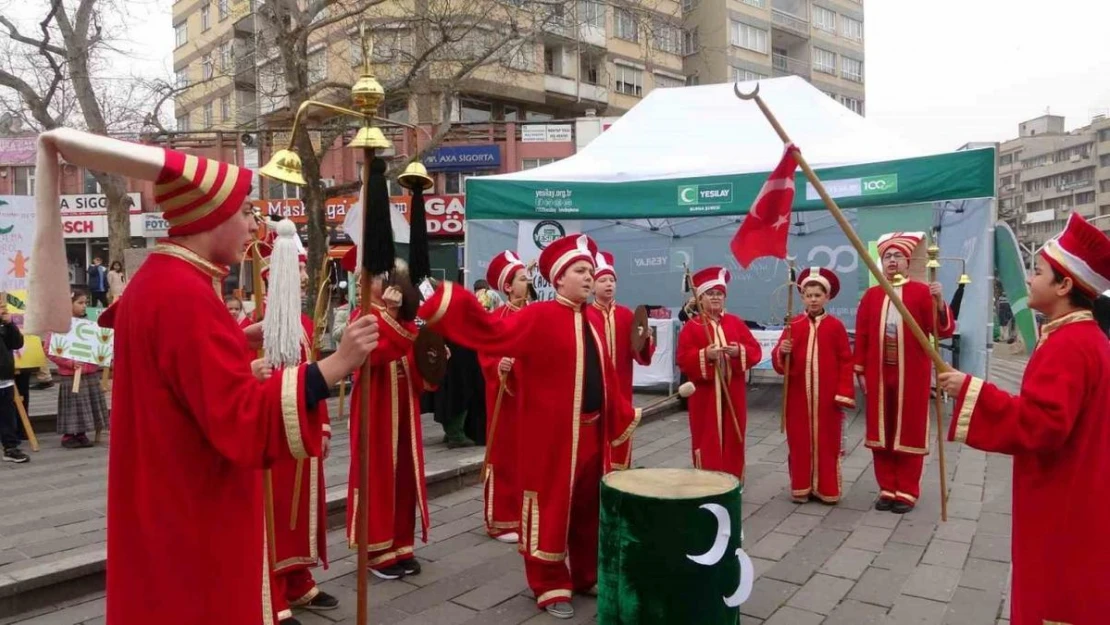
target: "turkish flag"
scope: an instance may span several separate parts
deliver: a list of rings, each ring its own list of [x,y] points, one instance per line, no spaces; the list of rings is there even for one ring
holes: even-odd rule
[[[779,163],[764,184],[751,209],[730,243],[730,249],[741,266],[746,269],[757,257],[768,256],[782,258],[786,256],[792,204],[795,193],[794,174],[798,166],[795,155],[799,150],[792,144],[788,144]]]

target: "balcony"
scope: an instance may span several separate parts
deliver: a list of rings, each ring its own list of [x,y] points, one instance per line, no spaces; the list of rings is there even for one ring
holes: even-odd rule
[[[257,68],[254,61],[253,55],[250,56],[235,58],[233,67],[234,71],[234,81],[236,88],[245,89],[252,89],[257,87]]]
[[[774,27],[806,39],[810,38],[810,26],[808,20],[777,9],[772,9],[772,23]]]
[[[552,17],[543,27],[544,32],[557,38],[575,40],[588,45],[605,48],[607,43],[605,27],[587,23],[577,24],[577,39],[574,34],[575,26],[570,18]]]
[[[253,36],[256,30],[254,13],[253,0],[241,0],[230,5],[229,16],[232,21],[234,34],[237,36]]]
[[[549,74],[544,76],[545,92],[578,100],[602,103],[608,103],[608,89],[601,86],[584,83],[578,83],[573,79]]]
[[[811,76],[811,68],[808,62],[781,54],[776,53],[772,55],[772,72],[774,77],[797,75],[809,80]]]

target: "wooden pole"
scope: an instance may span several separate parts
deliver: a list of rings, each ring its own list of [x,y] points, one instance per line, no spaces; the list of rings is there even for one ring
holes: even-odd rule
[[[937,442],[940,485],[941,517],[942,521],[947,522],[947,502],[948,496],[946,484],[946,473],[943,420],[943,401],[939,384],[939,377],[937,377],[937,383],[934,394],[934,408],[937,425]],[[934,237],[928,248],[928,278],[931,283],[936,282],[939,265],[939,248]],[[935,300],[932,307],[932,325],[933,329],[932,340],[933,347],[939,351],[938,330],[938,311]],[[941,371],[937,370],[938,376]]]
[[[491,426],[487,439],[482,467],[480,475],[483,485],[487,476],[489,459],[492,448],[502,402],[503,396],[506,390],[507,376],[503,374],[500,378],[498,392],[496,398],[491,420]]]
[[[346,377],[340,381],[339,386],[338,413],[338,417],[340,420],[343,416],[345,409],[346,392],[347,382]]]
[[[268,468],[263,470],[264,484],[264,510],[267,539],[268,560],[272,571],[276,566],[276,527],[274,513],[274,504],[272,470]],[[261,266],[262,260],[261,253],[256,241],[251,247],[252,255],[252,276],[253,296],[255,308],[255,322],[264,320],[265,309],[263,287],[261,275]],[[264,356],[264,349],[260,349],[258,353],[260,357]]]
[[[76,367],[73,381],[71,391],[75,394],[79,392],[81,382],[82,378],[82,368],[79,362],[77,367]]]
[[[360,393],[359,400],[352,408],[352,417],[359,419],[359,488],[362,494],[357,510],[356,529],[357,553],[357,592],[356,625],[366,625],[368,621],[368,539],[369,509],[368,484],[370,479],[369,462],[369,413],[371,402],[371,363],[368,357],[360,370],[359,387]],[[372,148],[363,148],[362,193],[362,223],[366,225],[369,215],[369,191],[368,184],[374,152]],[[360,273],[361,298],[360,302],[360,315],[365,316],[372,314],[371,301],[371,284],[372,278],[364,266]],[[365,248],[367,241],[361,241],[363,257],[371,252]]]
[[[792,330],[791,323],[793,315],[794,283],[794,260],[788,260],[788,303],[787,312],[784,322],[785,327],[784,332],[787,340],[791,340],[792,336]],[[790,353],[786,354],[784,361],[783,398],[780,417],[780,433],[785,433],[785,424],[787,413],[788,396],[790,377],[790,369],[791,367],[793,348]]]
[[[39,452],[39,444],[36,436],[32,428],[23,400],[22,396],[17,387],[13,387],[14,391],[14,399],[19,416],[24,430],[27,435],[29,443],[33,452]]]
[[[879,268],[837,204],[829,195],[818,177],[808,164],[799,150],[795,155],[796,160],[807,178],[817,191],[824,203],[855,249],[859,257],[865,264],[899,312],[903,320],[922,348],[930,357],[939,372],[946,372],[952,370],[934,348],[930,340],[910,313],[901,298]],[[784,144],[792,143],[789,137],[762,99],[758,94],[758,86],[752,94],[742,94],[734,84],[734,92],[741,100],[754,100]]]

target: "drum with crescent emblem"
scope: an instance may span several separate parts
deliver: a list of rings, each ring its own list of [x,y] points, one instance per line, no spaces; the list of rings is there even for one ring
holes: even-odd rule
[[[737,479],[730,474],[692,469],[654,468],[610,472],[601,483],[597,622],[603,625],[735,625],[739,618],[739,607],[750,594],[754,575],[750,560],[741,548],[741,488]]]

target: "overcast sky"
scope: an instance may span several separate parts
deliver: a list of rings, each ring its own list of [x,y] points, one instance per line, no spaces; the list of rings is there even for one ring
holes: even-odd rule
[[[995,141],[1015,137],[1018,123],[1048,111],[1065,116],[1068,130],[1086,124],[1094,113],[1110,113],[1110,2],[1101,0],[868,0],[864,1],[866,54],[866,112],[869,119],[931,152],[950,150],[970,141]],[[120,63],[120,73],[171,75],[173,35],[170,25],[172,0],[125,0],[132,23],[125,31],[134,41],[128,46],[133,63]],[[0,0],[0,8],[23,12],[40,0]]]

